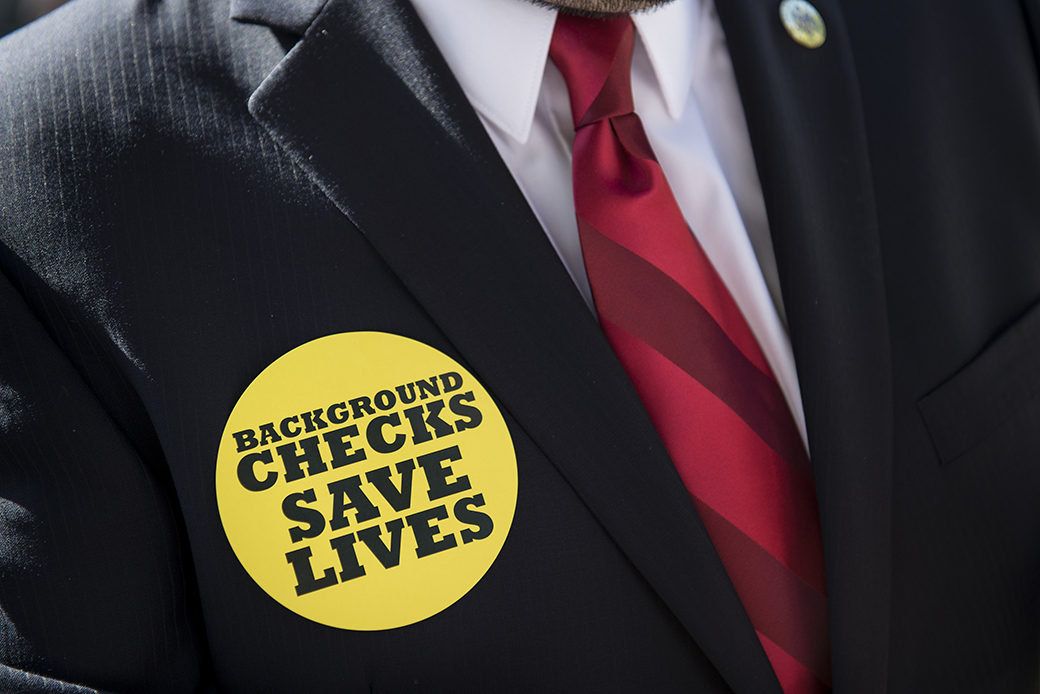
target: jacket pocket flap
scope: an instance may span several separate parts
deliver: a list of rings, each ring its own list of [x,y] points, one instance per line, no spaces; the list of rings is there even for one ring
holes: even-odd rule
[[[948,464],[976,446],[1012,416],[1040,391],[1040,302],[1031,308],[966,366],[917,403],[943,465]]]

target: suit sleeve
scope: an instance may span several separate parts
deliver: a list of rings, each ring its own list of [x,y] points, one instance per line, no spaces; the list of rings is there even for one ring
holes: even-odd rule
[[[188,557],[170,484],[161,482],[124,435],[6,277],[0,275],[0,690],[19,692],[90,692],[63,682],[76,682],[110,692],[194,692],[202,690],[204,651]]]

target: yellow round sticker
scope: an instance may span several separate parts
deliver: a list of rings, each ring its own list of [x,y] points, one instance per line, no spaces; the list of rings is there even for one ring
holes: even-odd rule
[[[465,595],[485,574],[503,546],[514,516],[518,485],[515,452],[503,417],[482,385],[455,361],[429,346],[401,336],[374,332],[329,335],[299,346],[272,363],[250,384],[232,411],[220,442],[216,470],[216,490],[220,516],[231,547],[247,572],[265,592],[288,609],[318,623],[351,630],[382,630],[413,624],[444,610]]]

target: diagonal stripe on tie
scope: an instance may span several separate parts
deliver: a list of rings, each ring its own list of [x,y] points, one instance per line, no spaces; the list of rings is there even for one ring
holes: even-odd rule
[[[712,537],[724,538],[725,543],[737,549],[724,557],[724,564],[744,602],[747,611],[756,629],[801,663],[819,679],[829,684],[831,679],[829,659],[822,656],[826,651],[823,641],[828,638],[826,598],[796,577],[760,546],[708,506],[695,497],[695,504]],[[794,628],[802,620],[812,625],[812,629]]]
[[[687,489],[715,509],[814,589],[824,595],[823,568],[813,487],[767,448],[744,422],[691,378],[650,347],[606,320],[601,319],[606,334],[634,383]]]
[[[822,681],[808,669],[760,632],[756,632],[780,682],[784,692],[797,692],[801,694],[828,694],[832,691],[830,684]]]
[[[633,107],[629,77],[635,30],[627,17],[599,20],[559,15],[549,54],[568,84],[576,130],[573,155],[575,205],[585,264],[602,328],[668,450],[786,694],[824,694],[831,691],[827,601],[818,511],[810,462],[782,392],[746,321],[686,224]]]
[[[575,140],[574,161],[586,161],[592,172],[574,180],[576,208],[581,208],[580,217],[616,243],[636,253],[670,277],[696,298],[724,329],[743,354],[765,373],[772,373],[750,330],[728,292],[691,234],[677,205],[672,199],[666,209],[660,209],[661,191],[666,191],[669,199],[672,195],[659,165],[652,158],[634,156],[614,134],[638,127],[638,120],[633,114],[610,120],[611,128],[585,128]],[[625,196],[604,196],[604,190],[616,190]],[[626,127],[619,128],[618,121],[629,123]],[[640,232],[636,237],[630,231],[636,229]]]
[[[693,377],[735,411],[779,455],[809,479],[812,475],[807,454],[781,390],[772,376],[759,370],[736,346],[702,305],[679,284],[639,256],[616,244],[579,218],[582,248],[590,250],[588,263],[596,266],[592,271],[606,279],[599,284],[596,299],[597,312],[652,346]],[[661,322],[645,308],[655,304],[670,320]],[[699,336],[695,342],[688,338],[691,332]]]

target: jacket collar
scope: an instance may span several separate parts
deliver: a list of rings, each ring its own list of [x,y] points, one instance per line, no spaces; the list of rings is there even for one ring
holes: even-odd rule
[[[326,0],[231,0],[230,18],[241,22],[264,25],[297,36],[302,36],[320,11]]]

